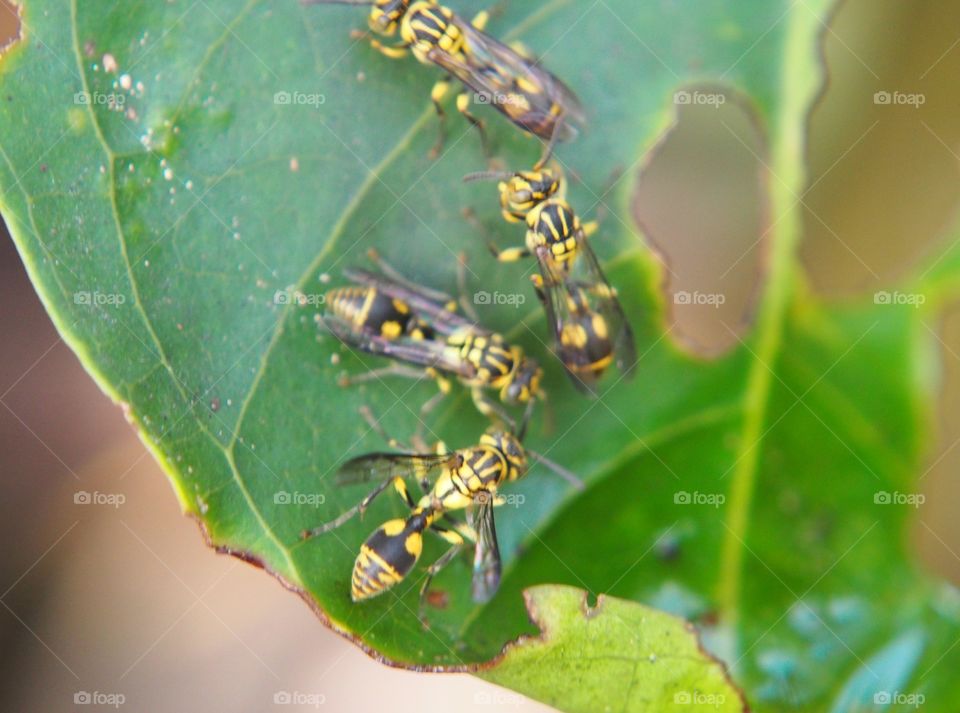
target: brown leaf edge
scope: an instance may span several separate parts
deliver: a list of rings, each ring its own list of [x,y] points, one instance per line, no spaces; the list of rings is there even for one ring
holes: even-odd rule
[[[512,650],[534,643],[549,644],[553,633],[537,606],[533,594],[534,586],[522,592],[529,619],[540,631],[540,635],[522,635],[504,644],[500,652],[489,661],[459,666],[433,666],[398,662],[383,655],[373,647],[369,646],[352,632],[335,624],[309,592],[272,569],[259,557],[247,551],[214,542],[204,521],[196,513],[186,512],[187,516],[195,521],[207,546],[219,554],[230,555],[258,568],[275,578],[285,589],[298,595],[325,626],[352,643],[374,660],[389,667],[423,673],[478,673],[496,669]],[[725,662],[715,656],[704,647],[697,628],[689,621],[665,612],[659,612],[680,622],[685,630],[695,639],[698,649],[705,659],[714,663],[719,667],[726,681],[739,697],[743,713],[750,713],[750,708],[743,691],[734,681]],[[602,614],[606,602],[610,597],[602,593],[598,595],[596,605],[591,607],[588,601],[588,591],[565,585],[536,585],[563,587],[577,592],[580,600],[579,607],[583,616],[588,619]]]

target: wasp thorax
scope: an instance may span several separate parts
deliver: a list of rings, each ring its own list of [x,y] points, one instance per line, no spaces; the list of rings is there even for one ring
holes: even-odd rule
[[[516,361],[515,371],[512,377],[502,390],[501,397],[503,401],[510,404],[525,403],[529,401],[540,393],[540,383],[543,373],[541,368],[536,361],[523,357]]]
[[[507,479],[515,480],[523,476],[527,472],[528,464],[526,452],[518,438],[509,432],[493,428],[485,433],[481,441],[483,445],[491,446],[500,452],[506,460],[510,469]]]

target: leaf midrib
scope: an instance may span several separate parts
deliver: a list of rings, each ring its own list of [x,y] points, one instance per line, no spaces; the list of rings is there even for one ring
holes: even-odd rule
[[[191,419],[218,450],[223,453],[233,479],[262,532],[284,558],[286,574],[299,580],[298,570],[288,549],[273,530],[252,496],[236,463],[236,448],[249,407],[258,391],[272,354],[282,335],[293,306],[289,304],[278,317],[270,341],[261,356],[260,363],[241,404],[229,443],[225,447],[204,424],[196,418]],[[117,197],[116,164],[118,157],[109,144],[92,105],[86,105],[93,131],[108,160],[109,200],[122,258],[133,298],[132,304],[142,321],[162,367],[169,375],[177,392],[184,403],[190,404],[190,398],[174,371],[153,324],[143,305],[137,280],[129,259],[126,237],[119,214]],[[428,106],[403,135],[391,151],[370,171],[340,215],[322,247],[297,281],[297,286],[302,289],[334,248],[349,222],[384,171],[401,155],[432,115],[432,106]],[[250,0],[224,28],[219,37],[212,43],[196,66],[193,77],[199,76],[210,60],[216,48],[222,46],[237,24],[258,4],[259,0]],[[70,0],[72,50],[76,59],[79,78],[83,91],[89,92],[78,35],[77,1]],[[519,23],[508,36],[534,25],[555,8],[570,0],[552,0]],[[187,83],[183,95],[177,105],[176,114],[180,115],[193,81]],[[152,440],[138,421],[138,428],[148,440]],[[192,503],[183,502],[183,506],[193,509]]]

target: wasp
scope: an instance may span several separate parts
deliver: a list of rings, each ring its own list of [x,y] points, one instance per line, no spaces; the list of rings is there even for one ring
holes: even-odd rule
[[[380,337],[389,341],[404,337],[417,340],[434,339],[436,332],[424,321],[417,316],[407,302],[397,297],[389,296],[375,286],[349,286],[332,289],[325,294],[325,303],[330,313],[347,325],[351,330]]]
[[[420,589],[420,617],[423,622],[424,603],[432,580],[469,542],[475,545],[471,594],[476,602],[487,602],[498,589],[501,572],[501,559],[496,534],[493,508],[504,503],[498,491],[504,484],[516,481],[527,473],[529,466],[528,454],[543,462],[580,489],[584,486],[575,475],[544,457],[524,448],[519,437],[495,425],[484,432],[477,445],[450,451],[440,442],[433,453],[417,453],[408,448],[404,453],[381,452],[356,457],[343,464],[337,474],[338,485],[381,482],[357,504],[332,521],[301,533],[301,539],[308,539],[338,528],[358,514],[362,515],[377,497],[392,486],[410,510],[407,517],[388,520],[375,530],[361,546],[354,564],[351,580],[351,597],[356,603],[382,594],[405,579],[419,560],[423,547],[423,534],[429,529],[451,545],[450,549],[429,567]],[[368,409],[361,409],[362,414],[374,430],[387,437]],[[415,479],[423,493],[419,500],[414,499],[407,486],[408,479]],[[453,520],[449,513],[466,509],[471,515],[467,523]],[[392,444],[398,445],[398,441],[387,439]]]
[[[505,45],[484,32],[490,14],[482,11],[470,23],[434,0],[303,0],[308,4],[341,4],[371,6],[368,25],[372,33],[384,37],[400,36],[400,44],[386,45],[377,38],[371,39],[371,46],[389,58],[403,58],[409,51],[421,63],[440,67],[447,75],[432,88],[431,99],[440,120],[440,136],[431,153],[436,156],[445,141],[445,113],[441,105],[455,79],[475,94],[480,102],[490,104],[520,129],[548,142],[539,164],[545,163],[556,141],[572,139],[577,133],[575,126],[585,124],[585,115],[579,100],[563,82],[543,67],[523,47]],[[470,96],[468,91],[460,91],[456,100],[457,109],[479,132],[485,153],[489,155],[484,123],[470,112]]]
[[[485,393],[490,390],[499,392],[500,401],[509,406],[526,404],[525,424],[536,399],[546,397],[541,388],[542,370],[536,360],[526,355],[522,347],[508,343],[502,335],[486,329],[457,313],[457,300],[410,282],[372,251],[369,255],[381,269],[380,273],[352,268],[343,272],[355,285],[330,292],[326,301],[328,308],[322,323],[344,344],[367,353],[389,357],[399,363],[348,380],[355,383],[385,376],[401,376],[420,379],[426,375],[437,380],[441,392],[421,408],[421,417],[429,412],[451,388],[448,376],[458,380],[470,389],[473,402],[482,414],[513,426],[515,421]]]
[[[538,261],[539,273],[531,278],[537,293],[546,310],[557,353],[576,386],[586,393],[594,394],[597,381],[614,361],[627,377],[631,376],[637,360],[633,332],[620,304],[616,291],[609,283],[588,241],[598,228],[597,222],[583,223],[565,198],[565,187],[562,174],[557,168],[541,167],[534,170],[502,173],[488,172],[467,175],[467,181],[487,179],[497,180],[502,218],[511,223],[524,222],[527,228],[524,246],[501,250],[491,240],[490,249],[500,262],[515,262],[533,255]]]

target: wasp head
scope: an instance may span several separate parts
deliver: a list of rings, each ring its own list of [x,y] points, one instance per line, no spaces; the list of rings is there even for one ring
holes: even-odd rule
[[[375,0],[368,19],[369,28],[375,33],[386,36],[391,36],[396,33],[398,25],[410,6],[412,0]]]
[[[518,222],[524,220],[529,212],[538,205],[556,195],[561,190],[561,179],[559,173],[549,168],[538,169],[540,170],[522,171],[512,174],[508,179],[501,181],[498,185],[502,213],[509,222]]]

